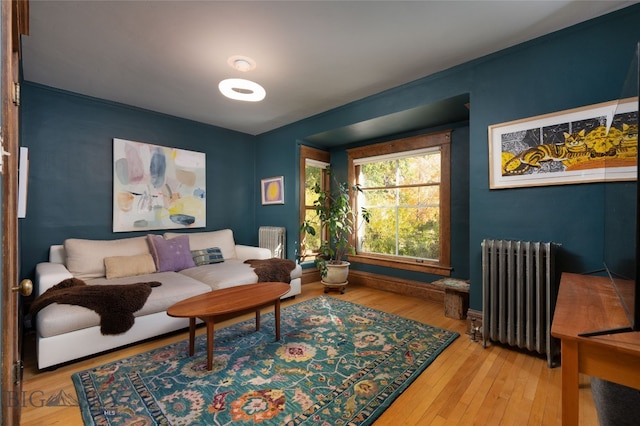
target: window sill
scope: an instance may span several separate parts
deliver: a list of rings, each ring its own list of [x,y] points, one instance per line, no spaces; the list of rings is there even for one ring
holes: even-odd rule
[[[436,263],[424,261],[420,262],[415,260],[413,261],[379,256],[358,254],[347,256],[350,262],[367,264],[399,269],[408,270],[445,276],[450,276],[453,268],[451,266],[441,265]]]

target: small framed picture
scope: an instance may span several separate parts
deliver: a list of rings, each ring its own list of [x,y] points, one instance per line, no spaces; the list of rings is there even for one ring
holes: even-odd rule
[[[284,179],[282,175],[277,177],[265,178],[261,180],[261,185],[262,205],[284,204]]]

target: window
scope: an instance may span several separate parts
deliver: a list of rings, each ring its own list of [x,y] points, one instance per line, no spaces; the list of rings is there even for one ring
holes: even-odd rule
[[[330,155],[328,152],[301,145],[300,150],[300,224],[306,220],[318,220],[314,208],[313,203],[317,195],[312,191],[317,182],[324,189],[328,183],[328,178],[325,169],[329,165]],[[314,236],[306,234],[300,234],[300,261],[306,261],[313,260],[318,252],[321,244],[326,237],[326,233],[324,230]],[[318,225],[315,229],[320,229]]]
[[[449,208],[450,196],[449,179],[450,131],[413,137],[348,150],[350,181],[359,185],[362,191],[354,201],[354,209],[366,208],[370,214],[370,222],[365,224],[359,216],[356,239],[357,253],[351,260],[367,263],[446,275],[450,273]]]

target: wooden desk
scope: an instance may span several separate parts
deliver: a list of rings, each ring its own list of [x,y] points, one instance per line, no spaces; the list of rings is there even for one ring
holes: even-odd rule
[[[609,278],[563,273],[561,279],[551,331],[553,336],[561,339],[562,387],[562,425],[578,425],[579,407],[579,373],[597,377],[631,387],[640,389],[640,332],[632,332],[589,337],[580,337],[581,333],[628,326],[629,321]]]

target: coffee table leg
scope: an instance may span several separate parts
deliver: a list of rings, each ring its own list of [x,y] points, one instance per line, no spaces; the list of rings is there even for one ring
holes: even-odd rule
[[[275,302],[274,313],[275,319],[276,337],[276,341],[280,341],[280,299],[278,298]]]
[[[260,329],[260,309],[257,309],[256,312],[256,331],[259,331]]]
[[[214,321],[211,319],[206,319],[205,322],[206,322],[207,344],[207,370],[212,370],[213,352],[214,347],[213,343],[214,335]]]
[[[194,354],[195,329],[196,318],[192,317],[189,320],[189,356],[193,356]]]

